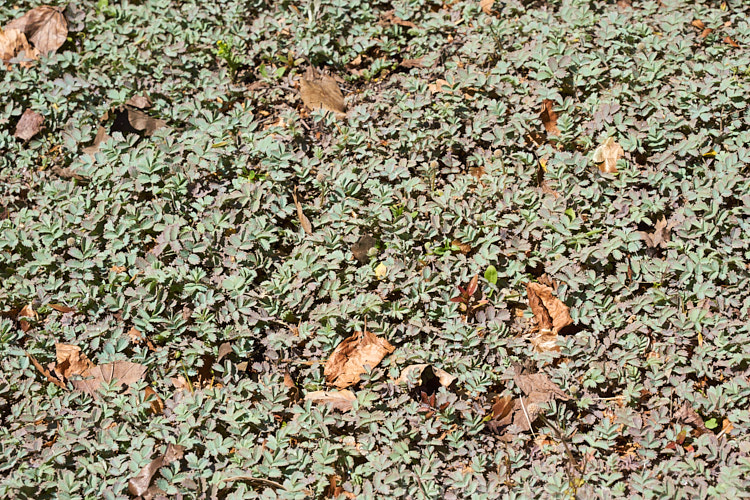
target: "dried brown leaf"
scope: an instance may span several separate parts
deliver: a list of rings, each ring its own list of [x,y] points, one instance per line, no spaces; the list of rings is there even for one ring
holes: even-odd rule
[[[512,437],[515,433],[529,431],[532,425],[542,411],[542,406],[552,400],[567,400],[571,398],[543,373],[523,374],[516,375],[513,380],[525,395],[513,399],[509,396],[505,396],[497,400],[494,404],[492,410],[493,418],[487,423],[490,429],[496,432],[512,423],[515,432],[506,434],[506,437]]]
[[[485,14],[490,15],[493,11],[493,6],[495,2],[495,0],[480,0],[480,5],[481,9]]]
[[[710,28],[706,28],[699,34],[700,38],[706,38],[709,34],[713,32],[714,30]]]
[[[541,330],[549,330],[556,334],[563,328],[573,323],[570,316],[569,309],[565,304],[554,296],[553,289],[549,286],[536,283],[527,283],[527,292],[529,299],[529,304]]]
[[[357,398],[351,390],[342,390],[340,391],[316,391],[305,393],[305,400],[309,400],[317,404],[329,404],[335,409],[341,411],[347,411],[352,409],[352,404]]]
[[[15,29],[25,34],[27,38],[41,54],[53,53],[63,45],[66,39],[68,31],[68,25],[61,8],[49,6],[41,6],[30,10],[23,16],[10,22],[5,28],[6,30]]]
[[[329,76],[320,74],[316,74],[312,67],[309,67],[305,77],[300,77],[300,95],[304,104],[308,109],[313,110],[321,108],[335,113],[337,117],[345,116],[346,112],[343,94],[335,80]]]
[[[34,356],[27,352],[26,354],[38,371],[46,377],[48,381],[61,388],[64,389],[66,388],[65,384],[60,380],[55,377],[46,369],[38,362]]]
[[[325,365],[324,372],[327,383],[341,389],[351,386],[359,382],[361,374],[366,371],[365,366],[373,368],[378,365],[385,355],[396,349],[386,340],[378,337],[369,331],[363,333],[357,332],[344,340],[336,347]]]
[[[34,321],[38,321],[38,314],[33,308],[33,304],[29,303],[21,309],[18,313],[17,318],[22,331],[27,332],[31,328],[31,324],[26,320],[20,318],[28,318]]]
[[[155,391],[148,385],[144,390],[145,400],[150,402],[151,407],[149,412],[153,415],[158,415],[163,414],[164,409],[164,405],[163,401]]]
[[[410,377],[415,375],[421,378],[424,372],[429,371],[431,377],[433,376],[438,379],[439,383],[444,387],[450,387],[456,379],[456,377],[441,369],[436,368],[429,364],[414,364],[403,368],[400,375],[396,382],[397,384],[406,383]]]
[[[382,23],[385,24],[398,25],[410,28],[415,28],[418,26],[410,21],[404,20],[399,17],[395,15],[395,10],[390,10],[382,13],[381,15]]]
[[[506,426],[512,423],[513,412],[515,404],[514,399],[509,395],[498,397],[492,407],[492,419],[495,423],[496,426]]]
[[[740,48],[740,45],[730,37],[728,36],[727,36],[722,40],[726,43],[736,48]]]
[[[126,107],[129,123],[136,131],[141,132],[145,135],[148,136],[152,135],[155,131],[166,126],[166,121],[152,117],[140,110],[130,107]]]
[[[292,194],[294,203],[296,208],[298,218],[303,229],[308,235],[312,235],[312,226],[309,220],[305,215],[303,211],[302,206],[298,200],[296,192],[297,192],[296,186]]]
[[[617,173],[618,171],[616,166],[617,160],[624,156],[624,151],[620,145],[615,141],[613,137],[609,137],[599,146],[595,150],[591,159],[597,164],[601,172],[608,173]]]
[[[461,253],[465,255],[471,252],[473,250],[472,249],[471,245],[462,242],[458,240],[453,240],[450,245],[457,247]]]
[[[432,94],[440,92],[451,92],[450,88],[442,89],[445,87],[450,87],[450,83],[443,79],[438,79],[432,84],[428,84],[428,89]]]
[[[82,351],[80,347],[74,345],[55,343],[57,365],[54,368],[55,373],[62,379],[68,379],[73,376],[78,375],[85,375],[95,366]]]
[[[131,106],[135,108],[143,110],[148,109],[152,107],[152,102],[149,97],[142,95],[135,95],[125,102],[125,106]]]
[[[376,246],[377,242],[374,237],[368,234],[363,234],[360,238],[352,247],[352,252],[356,260],[360,262],[360,263],[364,263],[369,261],[370,250]]]
[[[419,58],[402,60],[398,65],[405,68],[423,68],[428,67],[424,63],[424,56]]]
[[[540,116],[546,132],[550,135],[556,136],[560,134],[557,124],[558,116],[554,109],[555,102],[546,98],[542,104],[542,110]]]
[[[38,52],[30,46],[26,37],[22,32],[16,29],[6,29],[4,30],[0,29],[0,60],[7,63],[12,59],[23,53],[26,60],[21,66],[30,67],[30,61],[38,59]]]
[[[41,131],[43,127],[44,118],[41,114],[31,110],[32,109],[26,109],[20,119],[16,126],[16,129],[13,136],[27,142],[35,135]]]
[[[639,231],[641,238],[649,248],[656,248],[658,247],[665,248],[670,239],[670,227],[666,219],[663,215],[662,218],[656,222],[653,233],[651,233],[644,231]]]
[[[139,473],[128,481],[128,491],[135,496],[142,496],[148,489],[153,477],[160,468],[182,458],[184,453],[184,446],[169,444],[166,449],[163,455],[159,456],[147,465],[141,469]]]
[[[125,385],[129,386],[142,379],[146,371],[146,367],[142,364],[125,361],[117,361],[115,362],[95,366],[86,373],[81,375],[87,378],[72,381],[73,386],[77,389],[92,395],[97,395],[97,391],[103,383],[110,383],[116,380],[119,386]]]
[[[691,25],[701,30],[705,29],[705,24],[700,20],[696,19],[691,22]]]
[[[712,432],[706,427],[702,418],[693,408],[687,400],[675,413],[674,415],[678,422],[692,426],[695,430],[696,434],[700,435]]]
[[[72,312],[76,312],[76,309],[72,307],[66,306],[62,304],[52,303],[53,304],[49,304],[49,307],[54,310],[55,310],[64,314]]]

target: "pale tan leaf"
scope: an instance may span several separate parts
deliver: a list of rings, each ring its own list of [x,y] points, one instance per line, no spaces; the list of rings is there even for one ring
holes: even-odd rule
[[[495,2],[495,0],[480,0],[480,6],[483,12],[486,14],[490,15],[493,11],[493,6]]]
[[[605,173],[617,173],[618,171],[616,166],[617,160],[624,156],[624,149],[615,141],[613,137],[609,137],[599,146],[595,150],[591,159],[598,165],[599,170]]]
[[[311,67],[309,67],[306,76],[300,78],[300,94],[303,102],[306,107],[311,110],[315,110],[321,108],[333,112],[339,117],[345,115],[346,111],[343,94],[335,80],[331,76],[317,74]]]
[[[62,46],[66,39],[68,31],[68,24],[60,8],[49,6],[41,6],[30,10],[23,16],[10,22],[6,26],[5,30],[15,29],[25,34],[27,38],[41,54],[45,54],[54,52]]]
[[[8,29],[4,30],[0,29],[0,60],[6,63],[23,52],[26,59],[30,61],[38,59],[38,52],[30,46],[26,37],[22,32],[16,29]],[[23,64],[28,67],[31,64]]]
[[[550,330],[556,334],[563,328],[573,323],[569,312],[569,308],[561,301],[555,297],[553,289],[549,286],[537,283],[527,283],[527,291],[530,306],[538,323],[540,330]]]
[[[347,411],[352,409],[352,405],[356,398],[353,392],[349,390],[343,390],[339,391],[316,391],[305,393],[305,400],[309,400],[317,404],[329,404],[335,409],[341,411]]]
[[[366,372],[365,366],[372,368],[378,365],[385,355],[396,349],[386,340],[378,337],[370,332],[366,331],[363,333],[357,332],[343,341],[336,347],[325,365],[324,373],[327,383],[341,389],[351,386],[359,382],[361,374]]]

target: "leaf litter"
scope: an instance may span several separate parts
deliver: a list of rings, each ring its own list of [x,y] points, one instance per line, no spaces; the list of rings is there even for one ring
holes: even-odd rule
[[[559,351],[557,343],[557,336],[562,329],[573,323],[568,307],[554,295],[553,287],[538,283],[528,283],[526,287],[529,304],[537,323],[538,333],[530,340],[535,349],[540,352]]]
[[[373,368],[379,364],[386,354],[393,352],[395,348],[386,340],[375,335],[364,328],[364,332],[357,332],[345,339],[336,347],[326,363],[324,369],[324,374],[328,384],[339,389],[343,389],[356,384],[360,381],[360,375],[366,372],[366,366]]]

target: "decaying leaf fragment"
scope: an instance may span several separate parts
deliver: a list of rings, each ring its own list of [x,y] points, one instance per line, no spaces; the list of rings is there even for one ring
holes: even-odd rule
[[[356,260],[361,263],[368,262],[371,250],[376,246],[377,242],[374,237],[368,234],[363,234],[360,238],[351,248],[353,254]]]
[[[114,107],[102,116],[97,133],[91,145],[82,150],[91,156],[98,151],[101,144],[110,138],[110,133],[119,132],[124,135],[137,134],[144,136],[150,136],[159,129],[167,126],[166,121],[152,117],[144,111],[152,107],[152,102],[147,96],[137,95],[130,98],[124,105]],[[113,118],[109,131],[103,125]]]
[[[30,109],[26,109],[20,119],[16,126],[16,129],[13,136],[26,142],[29,140],[35,135],[41,131],[44,120],[44,117],[40,114]]]
[[[24,34],[29,41],[39,53],[44,54],[57,51],[64,43],[66,39],[68,31],[68,25],[61,8],[50,6],[40,6],[30,10],[23,16],[8,23],[5,28],[7,30],[17,30]]]
[[[366,372],[365,366],[372,368],[378,365],[385,355],[392,352],[395,348],[386,340],[378,337],[365,329],[365,333],[357,332],[344,340],[336,347],[325,365],[324,374],[328,384],[338,388],[343,389],[359,382],[361,374]]]
[[[300,77],[300,95],[305,106],[310,110],[315,110],[321,108],[335,113],[336,117],[343,117],[346,113],[346,109],[344,101],[344,96],[335,80],[329,76],[317,73],[312,67],[308,67],[305,77]]]
[[[128,491],[135,496],[141,496],[149,490],[149,486],[153,477],[160,468],[182,458],[184,453],[185,448],[179,445],[169,444],[163,454],[159,456],[147,465],[141,469],[139,473],[128,481]]]
[[[493,11],[493,6],[495,2],[495,0],[480,0],[480,7],[483,12],[488,15],[490,15]]]
[[[599,146],[595,149],[591,159],[598,165],[601,172],[614,174],[618,172],[616,165],[618,159],[622,158],[624,155],[624,151],[620,145],[615,141],[613,137],[609,137]]]
[[[297,195],[297,188],[296,185],[292,194],[294,203],[296,208],[298,218],[303,229],[308,235],[312,235],[312,226],[309,220],[305,215],[303,211],[302,206],[298,200]]]
[[[31,328],[31,324],[26,320],[21,318],[28,318],[35,322],[38,318],[38,314],[33,308],[33,304],[29,303],[21,309],[18,313],[17,318],[22,331],[27,332]]]
[[[309,400],[317,404],[329,404],[335,409],[343,412],[352,409],[354,400],[356,400],[355,394],[351,391],[346,389],[339,391],[313,391],[305,394],[305,400]]]
[[[67,379],[76,375],[84,375],[95,366],[82,351],[80,347],[69,344],[61,344],[59,343],[55,345],[57,363],[53,370],[58,377],[63,380]]]
[[[527,283],[527,294],[530,307],[538,324],[539,332],[531,340],[536,350],[542,352],[559,350],[557,343],[557,336],[561,329],[573,323],[569,312],[569,308],[561,301],[554,296],[552,287],[537,283]]]

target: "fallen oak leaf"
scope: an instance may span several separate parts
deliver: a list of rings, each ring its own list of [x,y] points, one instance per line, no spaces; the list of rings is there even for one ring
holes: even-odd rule
[[[68,31],[67,22],[61,8],[46,5],[33,8],[21,17],[12,21],[6,25],[5,29],[8,30],[14,29],[22,32],[37,51],[42,54],[54,53],[63,45],[66,39]]]
[[[40,114],[30,109],[26,109],[17,124],[13,136],[26,142],[41,131],[43,127],[44,117]]]
[[[365,333],[357,332],[345,339],[336,347],[323,368],[327,383],[340,389],[344,389],[359,382],[361,374],[366,372],[365,366],[372,368],[378,365],[385,355],[392,352],[395,348],[386,340],[378,337],[365,329]]]
[[[139,473],[128,481],[128,491],[135,496],[142,496],[148,489],[153,477],[160,468],[183,458],[185,447],[178,445],[168,444],[164,453],[153,460],[147,465],[143,467]]]

